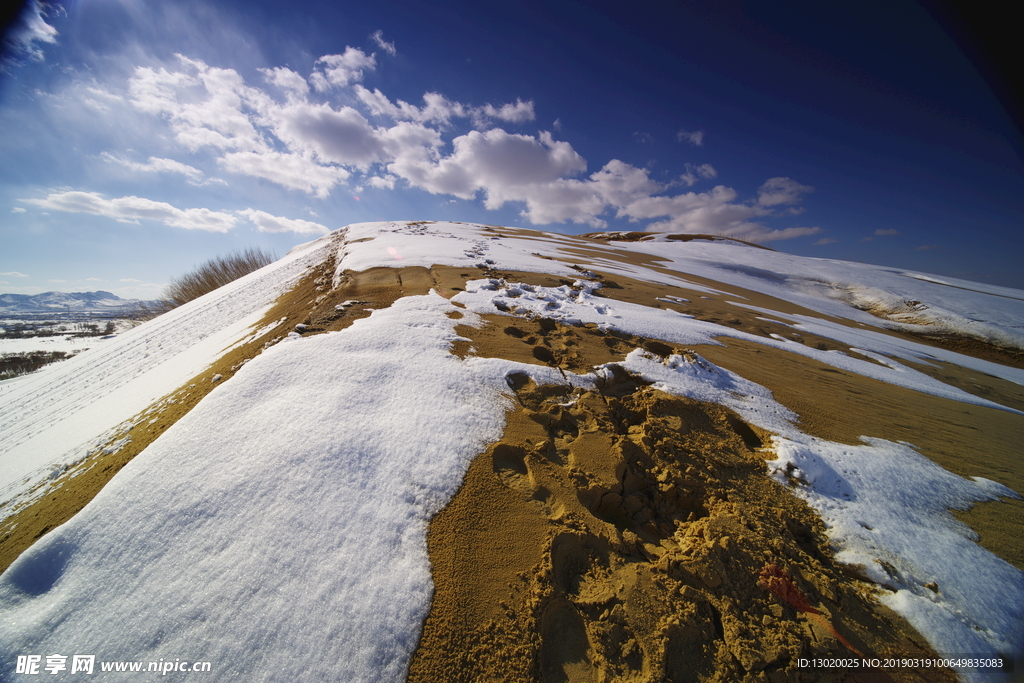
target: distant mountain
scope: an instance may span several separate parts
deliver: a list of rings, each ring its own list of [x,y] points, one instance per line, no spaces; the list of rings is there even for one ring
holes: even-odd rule
[[[34,295],[14,294],[0,294],[0,312],[11,313],[85,311],[113,311],[137,305],[141,300],[136,299],[123,299],[112,293],[105,291],[83,292],[65,292],[51,291]]]

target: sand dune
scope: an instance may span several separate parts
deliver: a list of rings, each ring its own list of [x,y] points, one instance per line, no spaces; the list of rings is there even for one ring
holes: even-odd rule
[[[1024,369],[1016,341],[1022,317],[1012,296],[877,272],[872,297],[916,301],[917,320],[892,322],[823,291],[825,272],[847,293],[869,268],[803,259],[711,238],[656,242],[564,237],[518,229],[415,222],[353,226],[304,247],[308,265],[285,292],[200,372],[128,421],[103,426],[87,454],[8,502],[2,527],[0,609],[6,613],[4,656],[85,641],[120,621],[94,599],[100,520],[121,516],[108,537],[132,547],[134,506],[162,497],[158,477],[233,481],[252,498],[241,508],[230,493],[182,494],[174,513],[151,501],[145,519],[175,530],[168,548],[145,547],[157,572],[141,583],[119,584],[132,571],[104,558],[104,574],[123,605],[173,583],[214,601],[216,586],[194,572],[230,575],[241,551],[230,533],[191,562],[164,563],[173,552],[190,553],[188,523],[212,538],[266,501],[275,507],[248,529],[286,544],[300,569],[275,573],[273,597],[259,572],[232,579],[250,597],[246,615],[261,614],[261,600],[280,609],[282,595],[305,595],[312,580],[332,588],[331,610],[350,603],[359,617],[320,610],[273,616],[280,629],[302,618],[331,633],[318,668],[303,664],[310,680],[577,681],[1000,680],[993,671],[923,667],[808,669],[801,659],[926,659],[952,654],[1020,654],[1024,516],[1020,439],[1024,432]],[[281,668],[318,646],[231,621],[231,604],[217,608],[216,629],[196,625],[196,609],[172,606],[140,623],[171,642],[199,642],[223,656],[221,672],[242,675],[233,658],[262,657],[243,669],[252,680],[280,680]],[[359,547],[380,555],[373,567],[414,567],[408,593],[392,594],[402,610],[371,624],[378,579],[339,573]],[[303,413],[339,416],[314,439],[294,430],[294,454],[264,453],[248,434],[232,443],[225,407],[270,435],[296,429]],[[384,473],[365,480],[411,511],[403,527],[368,502],[357,509],[367,520],[360,539],[339,510],[365,493],[344,462]],[[385,627],[375,656],[351,655],[361,668],[329,670],[361,628],[368,643]],[[106,634],[111,659],[168,657],[164,642],[120,644]],[[443,404],[455,411],[401,442],[387,441]],[[53,605],[75,606],[76,632],[47,627]],[[312,352],[314,339],[328,339],[308,371],[308,390],[294,359]],[[222,450],[203,453],[201,435],[219,433]],[[30,591],[25,576],[46,570],[54,579]],[[267,462],[293,462],[310,484]],[[274,519],[282,510],[296,529],[289,538]],[[294,499],[272,490],[274,479],[287,482]],[[53,547],[74,549],[54,568]],[[205,509],[201,522],[184,514],[191,504]],[[380,546],[394,532],[406,541]]]

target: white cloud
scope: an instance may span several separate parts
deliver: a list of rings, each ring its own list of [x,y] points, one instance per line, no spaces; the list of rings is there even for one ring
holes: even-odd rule
[[[372,187],[380,189],[394,189],[396,181],[398,180],[397,176],[391,175],[386,175],[384,176],[375,176],[367,179],[367,183]]]
[[[369,110],[371,114],[379,116],[383,115],[398,120],[420,120],[420,109],[401,100],[396,104],[392,103],[379,89],[370,90],[358,84],[353,86],[353,90],[356,95]]]
[[[217,161],[228,171],[271,181],[288,188],[303,191],[321,198],[328,196],[334,186],[345,181],[351,174],[344,169],[332,166],[323,166],[301,155],[275,152],[238,152],[227,154]]]
[[[814,246],[821,246],[829,244],[837,243],[839,241],[833,238],[825,237],[820,239],[813,243]]]
[[[316,62],[310,80],[315,90],[322,92],[327,90],[332,86],[340,87],[361,81],[365,70],[373,70],[376,66],[376,61],[374,55],[367,55],[361,50],[347,46],[345,52],[340,55],[336,54],[322,56]]]
[[[518,187],[506,192],[505,197],[510,201],[514,200],[523,201],[527,207],[520,215],[534,224],[544,224],[569,221],[582,224],[587,224],[597,229],[607,227],[606,222],[598,217],[605,210],[606,202],[592,182],[561,178],[550,182]]]
[[[50,6],[37,0],[30,0],[22,10],[21,14],[11,27],[3,42],[4,51],[10,51],[15,54],[23,55],[35,61],[42,61],[44,57],[42,49],[38,43],[56,44],[58,32],[54,27],[45,22],[46,11]],[[58,4],[58,10],[63,11]]]
[[[601,169],[590,176],[590,182],[595,190],[605,203],[618,207],[625,206],[641,198],[663,191],[665,187],[649,178],[646,170],[634,167],[619,160],[612,160]]]
[[[142,219],[159,221],[171,227],[219,232],[227,232],[236,224],[237,218],[227,213],[217,212],[204,208],[179,209],[167,203],[131,196],[112,199],[107,199],[96,193],[73,191],[53,193],[42,199],[28,199],[20,200],[46,209],[76,213],[83,213],[107,217],[122,222],[137,223]]]
[[[48,282],[53,283],[66,283],[67,281],[63,279],[49,279]]]
[[[285,67],[277,67],[269,69],[263,68],[258,69],[265,77],[268,82],[277,86],[284,90],[292,96],[305,96],[309,91],[309,86],[307,82],[300,74]]]
[[[686,172],[680,176],[681,181],[688,187],[693,185],[700,179],[712,179],[717,177],[717,171],[709,164],[694,165],[686,163]]]
[[[646,229],[652,231],[698,234],[715,234],[766,241],[779,240],[815,234],[821,231],[821,227],[796,227],[779,230],[770,230],[755,219],[776,215],[774,211],[759,202],[737,202],[738,194],[734,189],[720,185],[707,192],[699,193],[691,192],[673,196],[652,196],[639,199],[619,209],[619,215],[636,220],[666,216],[667,219],[649,224]]]
[[[141,282],[140,280],[132,278],[121,278],[120,277],[119,282],[131,282],[136,283]]]
[[[873,232],[875,236],[891,236],[898,235],[901,233],[896,229],[877,229]]]
[[[535,120],[534,105],[532,101],[524,102],[518,97],[515,104],[506,104],[496,107],[490,104],[486,104],[477,110],[481,114],[488,117],[514,123],[520,123]]]
[[[399,99],[393,102],[377,88],[371,91],[363,86],[357,84],[352,87],[354,93],[373,115],[389,117],[397,121],[410,121],[448,125],[453,118],[470,118],[477,128],[486,128],[492,119],[515,123],[520,123],[535,120],[534,102],[530,101],[525,102],[518,98],[514,104],[508,103],[498,106],[490,104],[474,107],[450,100],[437,92],[428,92],[423,95],[424,106],[419,107]]]
[[[24,213],[28,210],[22,207],[15,207],[11,209],[11,213]]]
[[[114,93],[94,87],[85,87],[85,92],[89,93],[80,99],[82,103],[100,111],[109,111],[113,105],[123,104],[124,98]]]
[[[464,199],[472,198],[479,189],[486,192],[485,207],[492,209],[500,208],[506,201],[525,200],[530,186],[541,186],[569,174],[574,174],[586,169],[586,162],[565,142],[554,141],[549,133],[541,133],[539,138],[509,133],[501,129],[494,129],[484,132],[474,131],[453,140],[454,151],[451,155],[433,163],[429,158],[405,156],[388,165],[389,171],[404,178],[414,185],[435,194],[451,194]]]
[[[328,228],[320,224],[300,219],[290,219],[274,216],[263,211],[248,209],[237,212],[251,220],[260,232],[274,233],[293,232],[303,234],[325,234],[329,232]]]
[[[335,110],[326,104],[314,105],[306,103],[295,103],[274,112],[277,122],[275,134],[293,150],[314,153],[324,162],[355,166],[365,170],[371,163],[384,160],[384,146],[377,133],[360,113],[350,107],[345,107]]]
[[[937,245],[922,245],[915,248],[915,251],[926,251],[938,249],[940,247]]]
[[[250,150],[265,149],[267,145],[250,118],[271,100],[265,93],[245,85],[240,75],[233,70],[210,67],[200,61],[177,55],[179,62],[194,74],[143,67],[138,67],[129,82],[129,92],[132,104],[143,111],[164,116],[168,119],[178,141],[192,151],[205,147],[227,150]]]
[[[703,143],[704,131],[688,131],[680,129],[677,134],[677,140],[681,142],[687,141],[696,146],[700,147]]]
[[[16,278],[25,277],[29,277],[28,275],[15,271],[8,272],[0,272],[0,276],[11,277],[18,277]]]
[[[634,221],[653,221],[646,229],[776,239],[818,233],[818,227],[793,227],[774,231],[760,221],[799,213],[801,196],[813,189],[784,176],[768,179],[752,199],[740,200],[736,191],[723,185],[701,193],[666,194],[670,188],[716,178],[719,174],[711,164],[688,164],[678,180],[665,184],[654,181],[645,170],[614,159],[587,177],[587,162],[566,141],[556,141],[548,131],[533,135],[509,132],[494,123],[522,123],[536,119],[533,101],[471,106],[428,91],[417,106],[361,85],[364,73],[377,67],[375,56],[348,46],[343,53],[320,57],[308,80],[288,68],[260,69],[268,89],[248,86],[235,70],[214,68],[179,55],[176,68],[137,68],[128,86],[132,104],[167,120],[176,140],[190,150],[211,149],[222,168],[325,199],[336,186],[350,182],[357,188],[396,189],[400,181],[434,194],[469,200],[482,196],[485,208],[498,209],[510,202],[523,203],[522,217],[536,225],[569,221],[604,228],[606,213]],[[317,224],[300,225],[266,215],[242,214],[269,230],[312,231]],[[199,169],[151,157],[144,168],[195,176]],[[703,141],[703,131],[679,131],[677,139],[699,146]],[[461,120],[477,129],[449,138],[444,132]],[[386,50],[383,34],[374,34],[375,43]]]
[[[759,188],[757,203],[765,207],[799,203],[802,194],[813,191],[812,187],[801,184],[787,177],[776,177],[768,180]]]
[[[100,282],[104,281],[100,278],[94,277],[89,277],[91,278],[86,278],[86,281],[91,281]]]
[[[763,207],[735,202],[738,196],[734,189],[720,185],[707,192],[699,193],[691,192],[673,196],[652,196],[639,199],[620,209],[619,215],[637,219],[646,219],[666,216],[670,218],[649,225],[647,230],[689,233],[718,233],[732,236],[746,234],[757,230],[759,226],[750,221],[755,218],[768,215],[770,211]]]
[[[184,175],[191,184],[200,185],[204,175],[202,171],[186,164],[170,159],[154,157],[149,157],[146,163],[141,163],[117,157],[107,152],[102,152],[101,157],[108,161],[122,165],[131,170],[139,172],[168,172]]]
[[[376,30],[371,36],[375,43],[384,51],[393,56],[397,53],[395,45],[393,42],[384,41],[382,30]]]
[[[818,226],[812,227],[793,227],[780,230],[760,231],[756,231],[749,234],[750,238],[763,242],[772,241],[780,241],[804,236],[808,236],[820,233],[822,229]]]

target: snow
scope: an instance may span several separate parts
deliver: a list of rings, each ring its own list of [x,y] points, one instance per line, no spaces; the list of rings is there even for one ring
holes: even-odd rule
[[[21,354],[39,351],[46,352],[58,351],[68,353],[79,352],[106,342],[111,339],[98,336],[84,337],[57,336],[9,339],[0,339],[0,355],[7,354]]]
[[[907,617],[940,653],[1010,653],[1024,640],[1024,573],[976,545],[977,535],[957,520],[947,509],[967,509],[975,502],[1021,497],[1007,488],[987,480],[964,479],[939,467],[907,445],[865,437],[862,447],[826,442],[800,434],[790,438],[776,437],[773,449],[778,457],[769,465],[779,481],[796,480],[795,492],[821,513],[840,562],[862,567],[869,578],[893,592],[882,592],[881,601]]]
[[[99,660],[148,660],[187,658],[214,662],[216,669],[250,681],[280,680],[336,680],[343,661],[346,681],[401,681],[432,594],[425,536],[428,519],[453,495],[470,460],[500,436],[509,399],[506,375],[525,371],[543,382],[563,381],[556,370],[491,359],[459,360],[447,351],[458,321],[446,315],[459,309],[437,294],[405,298],[344,330],[276,345],[253,360],[132,461],[81,513],[20,557],[0,581],[4,619],[0,625],[0,662],[26,652],[75,652],[95,654]]]
[[[883,364],[862,360],[840,353],[816,349],[799,343],[751,334],[713,323],[693,319],[670,310],[654,309],[641,305],[593,296],[593,291],[598,285],[581,281],[574,283],[575,288],[564,285],[556,288],[525,285],[491,278],[468,282],[466,291],[453,298],[477,313],[500,313],[505,310],[555,319],[567,324],[593,323],[604,329],[611,329],[681,345],[718,344],[715,337],[729,337],[752,342],[812,358],[828,365],[895,385],[962,402],[1016,412],[1020,412],[948,385],[880,354],[886,352],[909,359],[944,358],[1024,385],[1024,371],[943,351],[869,330],[861,330],[823,321],[819,323],[804,322],[805,329],[845,343],[858,343],[861,355]]]
[[[739,249],[729,244],[692,241],[669,243],[630,242],[629,249],[669,260],[664,266],[794,302],[818,312],[877,326],[883,322],[858,307],[899,311],[911,307],[920,325],[905,325],[906,329],[925,329],[978,336],[998,344],[1024,348],[1024,291],[945,277],[941,278],[906,270],[837,260],[802,257],[767,250]]]
[[[1006,487],[983,478],[965,479],[943,469],[906,444],[862,436],[863,445],[855,446],[831,442],[803,434],[792,424],[796,416],[775,401],[767,390],[697,356],[691,359],[673,355],[664,360],[638,348],[617,365],[654,383],[654,387],[673,394],[727,405],[748,422],[777,433],[769,450],[776,456],[769,464],[769,471],[821,514],[839,561],[861,567],[867,577],[890,590],[881,596],[882,602],[904,616],[939,653],[984,656],[1012,653],[1024,642],[1024,573],[977,545],[975,532],[954,518],[949,509],[968,509],[976,502],[1021,497]],[[986,680],[979,672],[962,671],[967,680]]]
[[[401,681],[432,592],[425,537],[429,518],[453,496],[471,459],[499,436],[510,400],[509,373],[524,372],[539,382],[591,386],[613,363],[583,375],[498,359],[454,357],[449,351],[458,324],[480,324],[477,314],[506,312],[595,325],[684,346],[713,343],[722,336],[756,342],[893,384],[957,401],[1009,410],[928,377],[900,362],[946,360],[1024,384],[1024,372],[884,335],[881,320],[851,306],[870,297],[920,303],[929,324],[1012,340],[1021,339],[1024,293],[890,269],[797,257],[713,242],[586,243],[594,258],[579,255],[583,241],[451,223],[354,224],[340,232],[301,246],[271,266],[0,391],[0,499],[6,499],[63,467],[252,334],[271,303],[307,269],[338,249],[337,274],[374,267],[448,265],[550,273],[576,280],[574,286],[541,287],[489,278],[476,279],[450,301],[435,293],[402,298],[339,332],[310,336],[295,333],[247,363],[126,466],[79,514],[28,549],[0,578],[0,663],[22,654],[95,654],[99,660],[211,660],[216,679]],[[940,653],[1012,652],[1024,639],[1024,574],[980,547],[947,509],[1018,494],[993,481],[961,478],[940,468],[906,444],[866,438],[856,447],[824,441],[799,432],[792,412],[776,402],[768,390],[693,354],[659,358],[638,348],[617,364],[671,393],[727,405],[753,424],[773,432],[770,472],[820,512],[841,560],[855,564],[888,589],[883,601],[910,620]],[[774,321],[844,343],[853,355],[745,333],[670,311],[598,297],[590,273],[569,267],[581,260],[587,267],[721,295],[722,291],[687,281],[685,272],[766,293],[869,328],[757,308]],[[623,253],[655,256],[682,274],[622,261]]]
[[[92,347],[72,358],[0,386],[0,504],[32,488],[54,468],[74,463],[103,443],[117,427],[201,371],[220,356],[231,344],[241,341],[279,295],[311,264],[322,261],[331,242],[324,240],[155,319],[108,340],[89,339]]]
[[[890,327],[918,331],[956,333],[973,336],[1006,346],[1024,349],[1024,291],[874,265],[797,256],[720,241],[681,241],[603,242],[542,233],[526,239],[500,227],[488,232],[478,226],[448,222],[424,223],[355,223],[347,228],[347,240],[339,255],[336,279],[344,269],[356,271],[379,266],[429,266],[437,264],[549,273],[575,279],[582,274],[565,264],[584,263],[588,268],[712,294],[727,293],[686,278],[687,274],[773,296],[817,312],[875,327]],[[861,309],[876,307],[897,312],[912,305],[917,325],[881,319]],[[623,253],[657,259],[657,267],[625,263]]]

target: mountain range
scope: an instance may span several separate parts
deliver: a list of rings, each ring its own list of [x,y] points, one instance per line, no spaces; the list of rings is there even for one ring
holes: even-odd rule
[[[77,312],[92,311],[113,312],[134,306],[142,302],[137,299],[123,299],[110,292],[101,290],[90,292],[67,292],[51,291],[33,295],[19,294],[0,294],[0,313],[65,312]]]

